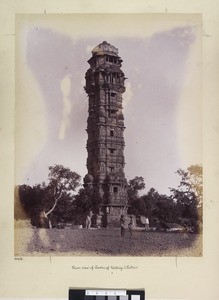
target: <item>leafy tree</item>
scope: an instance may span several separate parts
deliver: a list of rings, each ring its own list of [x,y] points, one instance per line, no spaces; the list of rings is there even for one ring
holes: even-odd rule
[[[143,195],[135,200],[131,203],[131,207],[129,209],[129,213],[130,213],[143,216],[148,217],[152,226],[161,227],[165,227],[167,223],[176,222],[177,218],[176,209],[176,205],[173,201],[171,197],[164,195],[160,194],[153,188],[151,188],[148,192],[147,194]]]
[[[18,187],[19,191],[19,197],[21,204],[28,216],[31,220],[32,225],[39,227],[51,227],[51,222],[65,221],[71,219],[71,215],[74,207],[73,202],[73,193],[80,184],[80,176],[76,172],[72,172],[69,168],[66,168],[61,165],[49,166],[48,184],[42,183],[43,184],[38,184],[32,187],[27,185],[22,185]]]
[[[146,217],[151,218],[155,213],[157,209],[157,204],[160,199],[160,196],[158,192],[153,188],[151,188],[145,196],[144,194],[141,198],[144,200],[146,213],[145,212]]]
[[[183,201],[188,202],[185,204],[189,204],[190,202],[194,202],[194,198],[198,207],[202,205],[203,195],[203,186],[202,171],[202,167],[199,165],[190,165],[192,166],[188,167],[186,171],[181,169],[178,169],[176,173],[181,177],[181,180],[179,185],[177,189],[171,189],[171,193],[172,192],[175,199],[179,202],[179,201]]]
[[[33,187],[24,184],[17,187],[16,188],[18,195],[19,201],[20,201],[23,208],[29,218],[32,218],[32,216],[38,213],[43,207],[43,202],[45,186],[42,184],[38,184],[33,186]]]
[[[139,198],[139,191],[144,189],[145,187],[144,178],[140,176],[137,176],[130,180],[129,179],[128,186],[128,195],[129,203],[131,203]]]
[[[131,206],[129,207],[128,212],[129,214],[140,215],[145,216],[146,214],[146,206],[143,198],[141,197],[136,199],[131,202]]]
[[[181,177],[180,183],[177,189],[170,189],[172,193],[172,197],[178,209],[178,215],[179,219],[181,218],[185,218],[190,220],[189,224],[195,224],[195,222],[200,221],[202,222],[203,190],[202,167],[199,165],[192,165],[185,170],[178,169],[176,173]]]
[[[80,183],[81,176],[75,172],[72,171],[68,168],[66,168],[61,165],[56,165],[54,166],[50,166],[49,169],[49,173],[48,177],[49,181],[48,188],[50,196],[51,199],[52,197],[53,202],[53,206],[48,210],[50,211],[45,212],[46,217],[53,212],[53,211],[56,207],[58,202],[64,195],[69,198],[70,195],[74,192],[77,187],[79,187]]]
[[[75,213],[74,196],[70,195],[72,194],[63,193],[58,202],[55,208],[50,215],[50,219],[52,223],[53,224],[69,222],[74,222],[75,220]]]
[[[80,214],[86,215],[87,214],[91,211],[94,213],[99,213],[99,210],[102,199],[98,191],[93,188],[92,188],[86,187],[88,188],[84,188],[80,189],[78,193],[75,197],[75,202],[74,202],[76,209],[77,213]]]
[[[150,218],[152,216],[152,212],[156,209],[156,204],[159,199],[159,195],[160,196],[157,191],[153,188],[151,188],[147,194],[140,196],[142,197],[137,197],[131,202],[131,206],[129,210],[129,213],[141,215],[145,216]]]
[[[156,205],[157,207],[157,209],[155,215],[159,220],[162,223],[171,223],[176,221],[176,214],[175,207],[176,207],[171,198],[165,195],[161,195],[159,200]]]

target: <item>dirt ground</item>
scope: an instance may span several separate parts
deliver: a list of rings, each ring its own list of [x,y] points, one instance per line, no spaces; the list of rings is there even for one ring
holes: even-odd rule
[[[130,235],[127,229],[123,238],[120,234],[120,229],[47,229],[25,228],[15,228],[15,256],[95,256],[202,256],[202,234],[180,233],[146,232],[141,230],[133,230],[133,236]]]

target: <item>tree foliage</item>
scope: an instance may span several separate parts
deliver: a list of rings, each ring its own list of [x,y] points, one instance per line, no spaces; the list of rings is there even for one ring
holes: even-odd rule
[[[92,188],[81,188],[78,193],[75,197],[75,205],[76,209],[79,214],[87,214],[91,211],[94,213],[99,213],[100,204],[102,201],[102,199],[98,191]]]
[[[62,198],[66,198],[71,199],[72,194],[75,190],[78,186],[79,188],[81,176],[75,172],[72,171],[68,168],[66,168],[61,165],[56,165],[54,166],[50,166],[49,169],[49,173],[48,177],[49,181],[48,187],[50,195],[54,202],[53,205],[50,210],[46,212],[46,216],[47,216],[54,210],[57,205],[58,201]]]
[[[170,189],[173,194],[174,200],[175,198],[177,202],[183,202],[181,203],[189,204],[195,201],[197,205],[197,206],[202,205],[203,191],[202,167],[199,165],[190,165],[192,166],[188,167],[186,171],[181,169],[178,169],[176,173],[180,176],[180,183],[177,189]]]
[[[202,221],[203,193],[203,188],[202,167],[199,165],[191,165],[186,170],[178,169],[176,173],[180,176],[180,183],[177,189],[171,188],[172,197],[178,210],[178,218],[190,220],[189,223],[194,226],[196,231],[200,230],[199,226]]]
[[[135,180],[139,177],[135,177],[129,184],[129,188],[130,206],[128,212],[132,214],[144,216],[150,218],[150,224],[157,226],[159,222],[161,227],[165,227],[165,224],[170,223],[178,223],[182,225],[190,226],[194,227],[197,232],[199,229],[197,224],[202,220],[202,199],[203,195],[202,190],[203,186],[202,177],[202,167],[198,165],[192,165],[186,170],[178,169],[176,173],[180,176],[180,185],[176,188],[171,188],[171,196],[160,194],[153,188],[150,189],[146,195],[139,196],[138,192],[144,185],[144,181],[142,185],[142,180]]]
[[[83,218],[91,212],[98,215],[101,204],[103,201],[97,189],[91,187],[81,188],[75,196],[76,189],[80,186],[80,175],[61,165],[49,166],[48,183],[37,184],[33,186],[23,185],[16,187],[15,192],[15,218],[30,218],[33,225],[40,227],[48,227],[50,222],[54,224],[61,222],[72,222],[73,220],[78,224],[83,224]],[[193,165],[184,170],[178,169],[176,173],[180,176],[180,182],[178,188],[170,188],[171,194],[170,196],[159,194],[153,187],[145,194],[140,197],[139,192],[145,188],[144,178],[140,176],[136,176],[128,182],[128,192],[129,206],[128,213],[148,217],[151,225],[164,227],[168,223],[176,223],[192,226],[198,230],[198,222],[202,221],[202,202],[203,194],[202,167],[198,165]]]
[[[136,200],[138,199],[139,195],[139,191],[144,189],[145,187],[144,178],[140,176],[137,176],[130,180],[129,179],[128,186],[128,197],[129,203],[131,203]]]
[[[66,168],[61,165],[49,166],[48,184],[43,183],[32,186],[24,185],[19,185],[18,190],[19,199],[23,208],[27,215],[31,220],[32,225],[39,227],[48,227],[50,222],[58,222],[71,219],[71,215],[73,214],[73,210],[74,206],[73,202],[74,198],[73,193],[80,184],[81,177],[76,172],[72,172],[69,168]]]
[[[147,194],[143,195],[132,202],[131,206],[128,213],[132,213],[136,215],[140,215],[149,218],[151,226],[159,224],[157,223],[171,222],[175,222],[176,220],[176,214],[175,212],[176,206],[173,202],[172,198],[168,196],[160,194],[153,188],[151,188],[148,192]]]

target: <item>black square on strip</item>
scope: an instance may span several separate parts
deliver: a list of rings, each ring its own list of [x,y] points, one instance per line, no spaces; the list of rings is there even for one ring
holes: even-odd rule
[[[69,300],[85,300],[85,290],[80,290],[70,289],[69,292]]]

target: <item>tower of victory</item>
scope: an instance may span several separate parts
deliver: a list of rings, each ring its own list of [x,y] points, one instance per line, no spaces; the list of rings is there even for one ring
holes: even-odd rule
[[[124,171],[125,162],[124,155],[124,117],[122,111],[122,95],[125,91],[124,83],[126,78],[121,68],[123,60],[119,57],[117,48],[105,41],[104,41],[92,50],[92,56],[88,61],[90,66],[86,73],[85,77],[86,81],[85,90],[88,96],[88,108],[87,131],[88,136],[87,143],[87,167],[88,173],[84,178],[84,185],[89,186],[98,191],[102,199],[101,207],[101,211],[104,216],[106,221],[105,226],[119,224],[119,219],[122,214],[127,215],[127,182]]]

